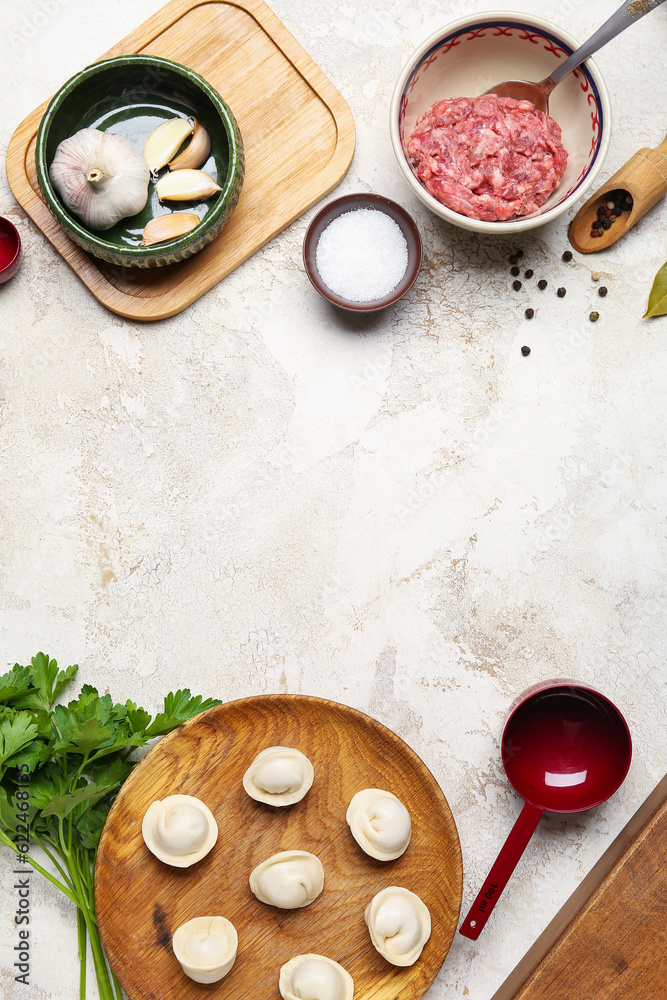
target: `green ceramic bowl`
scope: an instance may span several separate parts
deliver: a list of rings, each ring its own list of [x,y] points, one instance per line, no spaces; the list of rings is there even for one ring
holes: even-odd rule
[[[69,80],[52,99],[40,124],[37,139],[36,159],[38,179],[48,207],[73,240],[87,252],[119,266],[156,267],[180,261],[200,250],[218,235],[235,208],[242,188],[244,173],[244,156],[241,135],[232,112],[216,91],[198,74],[182,65],[159,57],[139,55],[127,55],[98,62],[88,67]],[[205,201],[160,204],[151,181],[148,201],[144,209],[133,217],[124,219],[108,230],[91,230],[64,207],[51,183],[48,170],[60,142],[81,129],[90,127],[121,134],[130,140],[136,152],[142,154],[146,138],[160,122],[178,116],[195,116],[210,134],[212,151],[201,169],[210,174],[223,189],[218,195]],[[148,247],[140,246],[144,227],[152,218],[173,211],[192,211],[200,217],[201,223],[185,236]]]

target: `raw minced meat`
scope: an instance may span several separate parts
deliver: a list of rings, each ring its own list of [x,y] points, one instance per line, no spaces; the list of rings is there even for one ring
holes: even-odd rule
[[[568,155],[561,142],[561,129],[553,119],[529,102],[489,94],[474,98],[454,98],[437,102],[419,118],[408,142],[408,154],[416,176],[436,199],[455,212],[483,221],[500,221],[530,214],[540,208],[559,184],[566,168]]]

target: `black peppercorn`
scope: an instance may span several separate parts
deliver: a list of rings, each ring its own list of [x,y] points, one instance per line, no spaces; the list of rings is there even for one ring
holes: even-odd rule
[[[532,319],[534,315],[534,309],[532,308],[527,308],[525,311],[525,315],[527,319]]]
[[[596,311],[594,311],[589,314],[589,318],[591,322],[596,322],[599,318],[599,313]]]
[[[533,269],[529,269],[525,271],[524,276],[527,279],[531,279],[534,273]]]
[[[605,206],[603,205],[597,209],[597,213],[598,217],[603,217],[605,213]]]
[[[548,283],[546,279],[540,279],[537,284],[539,289],[543,290],[547,287]]]
[[[516,255],[519,259],[520,258],[524,256],[524,251],[521,249],[520,249],[516,251]]]
[[[610,219],[606,218],[603,222],[603,229],[608,231],[611,227],[611,223]]]
[[[608,294],[608,290],[606,286],[602,286],[598,288],[598,292],[599,296],[604,297]]]
[[[529,355],[531,351],[530,347],[526,346],[521,347],[521,352],[523,356],[527,356]]]
[[[564,297],[566,294],[566,289],[562,286],[557,289],[557,293],[558,297]]]
[[[518,266],[513,266],[510,271],[511,275],[515,276],[519,276],[520,270]]]
[[[520,290],[522,286],[522,282],[518,280],[515,280],[512,285],[513,289],[516,291]]]
[[[562,257],[563,261],[568,262],[572,260],[573,256],[572,252],[568,250],[566,250],[562,255]]]
[[[518,258],[516,254],[512,255],[508,258],[510,264],[516,265],[518,261]]]

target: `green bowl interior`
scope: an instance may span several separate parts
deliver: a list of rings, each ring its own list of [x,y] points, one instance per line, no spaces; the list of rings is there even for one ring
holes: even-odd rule
[[[193,211],[203,222],[212,221],[227,200],[225,185],[229,173],[230,147],[225,119],[211,98],[184,68],[183,73],[161,61],[147,61],[141,58],[135,60],[128,58],[101,65],[98,72],[94,66],[83,72],[80,81],[56,103],[53,114],[46,120],[39,167],[40,182],[65,217],[89,238],[102,245],[120,249],[137,248],[138,254],[147,253],[188,242],[200,228],[176,240],[144,248],[140,246],[144,227],[152,218],[178,211]],[[163,204],[158,200],[153,182],[149,183],[149,196],[145,208],[135,216],[121,220],[112,228],[105,230],[90,230],[62,204],[48,177],[48,170],[60,142],[83,128],[93,128],[122,135],[131,142],[136,152],[141,155],[147,137],[161,122],[177,116],[196,117],[208,132],[211,140],[210,156],[200,168],[212,176],[223,189],[220,194],[205,201],[171,202]]]

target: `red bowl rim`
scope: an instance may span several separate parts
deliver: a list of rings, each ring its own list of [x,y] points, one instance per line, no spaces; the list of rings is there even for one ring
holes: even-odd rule
[[[4,230],[16,240],[16,249],[13,257],[4,267],[0,267],[0,276],[15,264],[21,252],[21,241],[19,233],[17,229],[10,220],[3,216],[0,216],[0,230]]]

